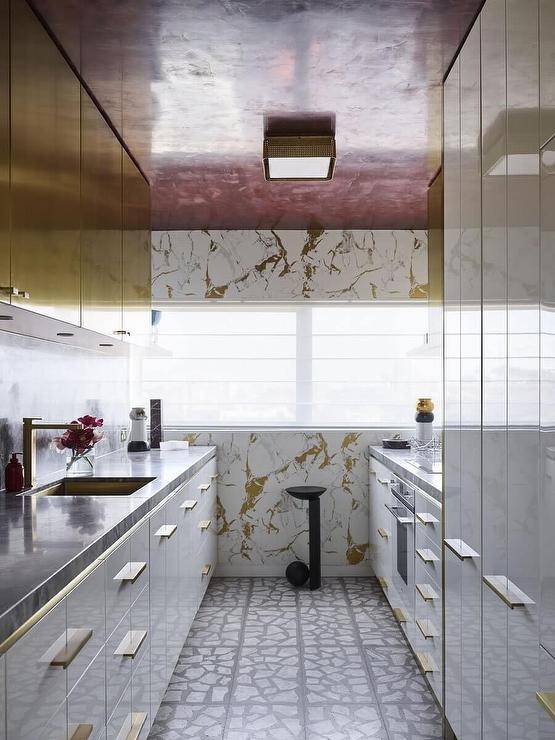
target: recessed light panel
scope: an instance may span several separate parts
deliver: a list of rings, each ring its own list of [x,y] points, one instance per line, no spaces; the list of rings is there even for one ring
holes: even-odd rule
[[[333,136],[275,136],[265,138],[263,155],[265,176],[267,180],[278,180],[285,181],[290,180],[307,181],[330,180],[333,175],[335,160],[335,140]]]

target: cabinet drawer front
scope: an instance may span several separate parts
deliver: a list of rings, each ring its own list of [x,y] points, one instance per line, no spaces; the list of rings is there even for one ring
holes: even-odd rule
[[[46,726],[41,727],[37,734],[33,737],[43,740],[59,740],[68,736],[67,710],[65,701],[52,718],[48,722]],[[20,736],[17,736],[18,740]]]
[[[65,701],[67,685],[67,672],[63,668],[50,665],[53,656],[52,649],[60,639],[65,640],[66,628],[66,602],[62,601],[49,612],[19,640],[10,649],[6,654],[7,712],[7,736],[22,740],[36,740],[44,727],[57,710]]]
[[[424,537],[431,541],[438,549],[441,549],[442,539],[442,528],[441,519],[442,517],[441,506],[430,497],[416,489],[415,494],[415,524],[417,532],[417,540],[420,535],[420,541]]]
[[[198,604],[200,604],[215,570],[217,559],[217,538],[213,535],[202,547],[199,553],[199,560],[198,560],[200,576],[200,590]]]
[[[125,740],[128,736],[132,727],[132,697],[131,682],[124,687],[120,700],[114,708],[108,719],[106,730],[107,740]]]
[[[132,605],[131,610],[131,631],[140,637],[141,642],[132,660],[132,670],[134,670],[145,654],[150,651],[150,640],[149,589],[145,588]]]
[[[106,715],[106,707],[105,703],[106,693],[105,679],[106,675],[105,655],[103,649],[73,688],[67,699],[69,736],[71,738],[79,727],[89,726],[90,732],[89,738],[96,738],[104,734]]]
[[[131,560],[130,542],[127,540],[109,556],[105,562],[106,574],[106,635],[110,635],[129,609],[131,604],[131,592],[129,582],[121,578]]]
[[[106,643],[106,682],[107,714],[108,716],[112,713],[124,690],[131,678],[131,673],[132,661],[129,657],[115,653],[131,630],[131,623],[130,612],[128,612],[110,636]]]
[[[132,680],[132,712],[134,716],[143,715],[138,720],[143,722],[138,737],[140,740],[147,737],[152,724],[151,715],[150,673],[151,662],[150,650],[141,659],[136,669],[134,670]]]
[[[415,556],[415,584],[428,584],[440,597],[438,601],[441,605],[441,562],[439,561],[428,563],[423,562],[419,556]],[[420,597],[417,593],[415,598],[420,599]],[[426,549],[429,549],[433,551],[432,547]]]
[[[415,557],[415,570],[416,578],[415,583],[423,581],[427,583],[430,579],[437,584],[441,584],[441,571],[442,567],[441,560],[441,550],[416,528],[416,539],[415,546],[416,550]]]
[[[147,521],[130,538],[130,562],[136,565],[145,563],[145,567],[140,569],[139,573],[130,584],[131,598],[132,603],[142,591],[149,581],[149,525]]]
[[[90,630],[92,634],[67,669],[67,677],[68,681],[67,690],[70,691],[102,648],[105,642],[106,636],[104,591],[105,587],[105,567],[102,563],[72,591],[67,595],[67,630]]]
[[[540,731],[539,736],[540,740],[547,740],[555,735],[555,658],[548,652],[544,648],[540,646],[539,668],[540,670],[540,683],[539,690],[537,694],[539,722]]]

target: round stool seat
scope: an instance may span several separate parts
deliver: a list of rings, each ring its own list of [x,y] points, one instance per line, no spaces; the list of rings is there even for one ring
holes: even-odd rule
[[[284,489],[286,492],[295,498],[301,500],[317,500],[327,490],[325,487],[315,486],[297,486]]]

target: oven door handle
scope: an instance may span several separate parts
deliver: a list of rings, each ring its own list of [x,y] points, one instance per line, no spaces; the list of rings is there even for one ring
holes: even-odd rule
[[[414,519],[410,517],[401,517],[394,511],[392,507],[385,503],[384,506],[396,520],[400,524],[405,525],[409,525],[414,524]]]

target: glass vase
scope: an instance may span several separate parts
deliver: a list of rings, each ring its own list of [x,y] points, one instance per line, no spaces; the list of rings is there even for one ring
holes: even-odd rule
[[[75,453],[75,452],[68,454],[66,462],[66,477],[87,476],[92,476],[94,473],[94,447],[93,449],[80,453]]]

